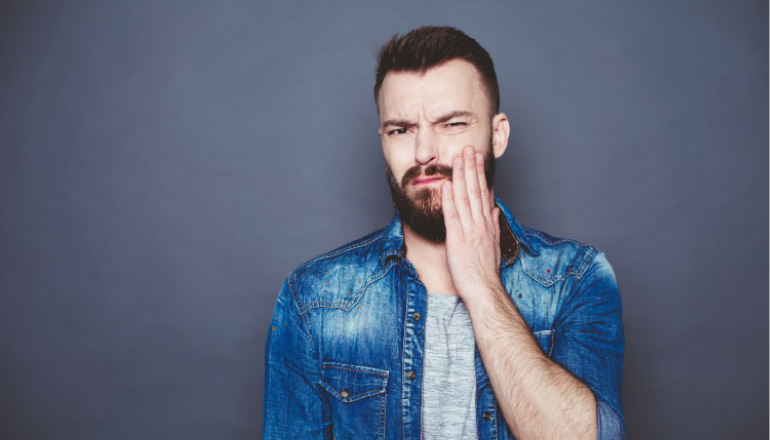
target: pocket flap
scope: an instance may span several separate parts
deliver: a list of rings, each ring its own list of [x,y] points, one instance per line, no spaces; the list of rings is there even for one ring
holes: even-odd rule
[[[321,385],[336,398],[341,401],[347,403],[356,401],[374,395],[385,393],[387,386],[389,375],[388,371],[371,367],[333,362],[322,362],[322,370]]]

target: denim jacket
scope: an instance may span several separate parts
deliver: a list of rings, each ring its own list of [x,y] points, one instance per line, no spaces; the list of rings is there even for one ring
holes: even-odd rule
[[[426,290],[413,265],[402,256],[403,240],[402,224],[397,214],[387,227],[302,264],[287,277],[278,296],[268,336],[266,354],[263,439],[419,439],[421,435],[421,384],[425,334]],[[592,246],[552,236],[520,225],[500,199],[495,200],[501,211],[501,282],[547,356],[579,378],[594,394],[597,405],[598,439],[624,439],[624,422],[621,411],[620,396],[624,343],[620,298],[614,273],[604,254]],[[475,356],[477,425],[479,440],[514,438],[506,423],[477,349]]]

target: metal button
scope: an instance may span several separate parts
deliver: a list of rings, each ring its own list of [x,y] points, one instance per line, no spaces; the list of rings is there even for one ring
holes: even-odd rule
[[[412,380],[414,380],[416,377],[416,373],[413,371],[409,371],[407,374],[407,379]]]
[[[350,393],[348,389],[346,388],[342,390],[341,393],[340,393],[343,398],[347,398],[350,397]]]
[[[421,318],[421,314],[419,312],[415,312],[412,316],[412,317],[415,321],[419,321]]]
[[[485,411],[482,415],[483,420],[487,421],[490,420],[491,416],[491,414],[489,412]]]

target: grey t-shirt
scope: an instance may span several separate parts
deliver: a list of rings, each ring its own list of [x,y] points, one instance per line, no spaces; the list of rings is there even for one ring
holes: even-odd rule
[[[421,430],[423,439],[430,440],[467,439],[477,439],[476,406],[475,341],[469,314],[459,296],[428,293],[425,348],[423,361]]]

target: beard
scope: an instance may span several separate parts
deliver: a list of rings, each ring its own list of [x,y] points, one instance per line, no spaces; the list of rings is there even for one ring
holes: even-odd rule
[[[409,226],[414,232],[428,240],[438,243],[444,243],[446,238],[446,230],[442,208],[441,186],[424,188],[417,191],[410,197],[403,189],[413,180],[422,176],[442,176],[452,181],[452,167],[441,164],[433,164],[425,168],[422,174],[420,165],[416,165],[405,172],[400,186],[390,168],[386,163],[387,178],[393,202],[397,213],[404,224]],[[495,160],[492,150],[492,140],[491,135],[484,163],[485,167],[485,175],[488,188],[492,188],[494,182]]]

